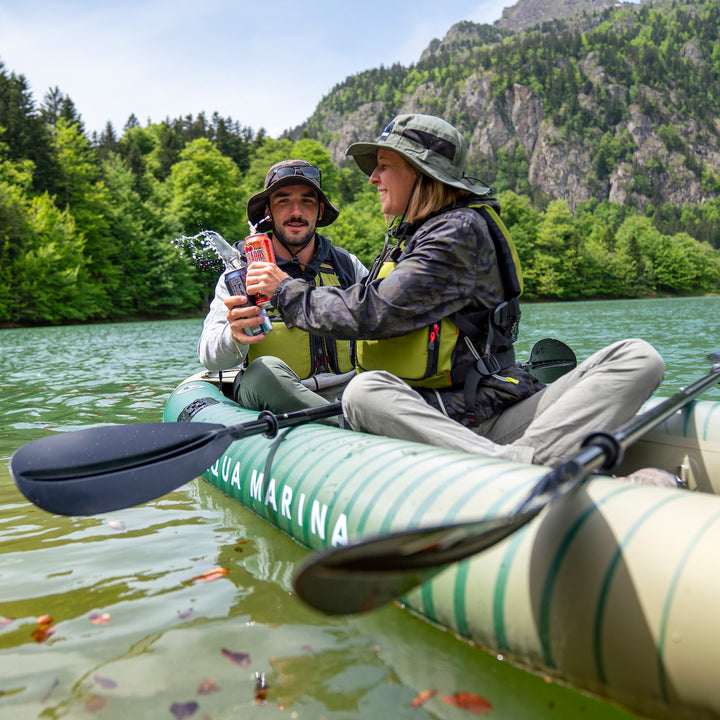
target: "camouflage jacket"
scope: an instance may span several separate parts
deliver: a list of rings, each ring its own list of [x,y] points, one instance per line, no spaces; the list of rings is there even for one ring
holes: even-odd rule
[[[405,244],[395,269],[384,279],[373,279],[375,266],[385,257],[385,252],[380,255],[367,278],[346,289],[313,286],[301,280],[289,279],[280,283],[271,300],[286,321],[313,333],[351,340],[391,338],[399,336],[429,325],[462,310],[473,311],[494,307],[504,299],[501,277],[493,242],[484,219],[473,208],[457,206],[434,216],[415,226],[404,224],[394,230],[394,240]],[[533,394],[544,386],[516,364],[502,374],[516,379],[516,383],[491,376],[481,382],[476,393],[475,414],[479,421],[492,417],[505,408]],[[468,424],[463,395],[463,386],[459,385],[440,390],[416,388],[428,403],[464,424]],[[470,352],[462,340],[457,343],[453,355],[453,365],[472,359]]]

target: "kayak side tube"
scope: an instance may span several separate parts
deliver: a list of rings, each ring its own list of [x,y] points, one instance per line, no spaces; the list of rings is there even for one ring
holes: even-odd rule
[[[633,710],[660,718],[720,717],[720,687],[715,674],[720,662],[720,625],[716,618],[720,576],[715,570],[720,540],[720,499],[710,494],[636,485],[598,475],[571,496],[553,504],[521,530],[485,552],[452,566],[400,600],[411,610],[515,662],[620,703]],[[454,523],[509,514],[547,469],[311,424],[281,431],[275,439],[253,436],[235,442],[202,478],[312,551],[332,547],[361,538],[415,527]],[[240,409],[211,384],[190,380],[176,389],[166,405],[165,421],[189,420],[231,425],[255,419],[258,413]]]

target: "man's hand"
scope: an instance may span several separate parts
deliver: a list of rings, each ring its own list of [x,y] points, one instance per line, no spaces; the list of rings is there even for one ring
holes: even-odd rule
[[[258,326],[262,324],[261,311],[259,307],[251,305],[246,305],[248,299],[244,296],[231,296],[223,301],[228,308],[227,319],[230,326],[232,336],[242,345],[256,344],[263,341],[265,337],[265,334],[254,335],[250,335],[245,332],[248,327]]]
[[[253,262],[248,267],[246,281],[246,289],[250,295],[255,295],[259,294],[271,297],[280,282],[290,276],[281,270],[275,263],[261,262]]]

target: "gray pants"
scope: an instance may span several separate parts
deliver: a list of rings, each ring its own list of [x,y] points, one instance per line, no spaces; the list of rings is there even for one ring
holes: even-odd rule
[[[595,353],[576,368],[531,397],[512,406],[473,429],[467,428],[428,405],[416,391],[400,379],[384,371],[362,372],[350,382],[342,397],[344,415],[354,429],[457,450],[522,462],[555,466],[577,452],[583,439],[592,431],[612,431],[630,419],[657,388],[664,376],[664,363],[653,347],[639,338],[617,342]]]
[[[298,376],[285,362],[274,356],[263,356],[253,360],[238,378],[235,387],[235,397],[243,407],[254,410],[269,410],[274,413],[283,413],[321,406],[339,398],[347,382],[342,376],[338,376],[338,383],[314,391],[305,386]],[[320,421],[325,424],[339,426],[338,418],[333,417]]]

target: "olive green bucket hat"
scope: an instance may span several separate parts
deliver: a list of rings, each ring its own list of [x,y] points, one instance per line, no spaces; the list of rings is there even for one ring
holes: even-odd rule
[[[321,187],[321,169],[302,159],[292,159],[275,163],[267,172],[263,191],[251,196],[247,203],[247,219],[254,226],[260,225],[266,214],[265,209],[269,202],[270,195],[283,186],[302,184],[311,186],[317,193],[319,202],[324,204],[324,212],[317,222],[317,226],[327,226],[334,222],[339,215],[339,211],[330,201]]]
[[[404,114],[396,117],[388,124],[376,142],[359,142],[351,144],[346,151],[346,156],[351,156],[366,175],[371,175],[377,164],[377,153],[379,149],[387,149],[398,153],[410,164],[419,171],[443,183],[462,190],[467,190],[478,196],[492,195],[491,189],[472,178],[463,175],[466,156],[466,144],[463,136],[453,125],[438,117],[421,114]]]

